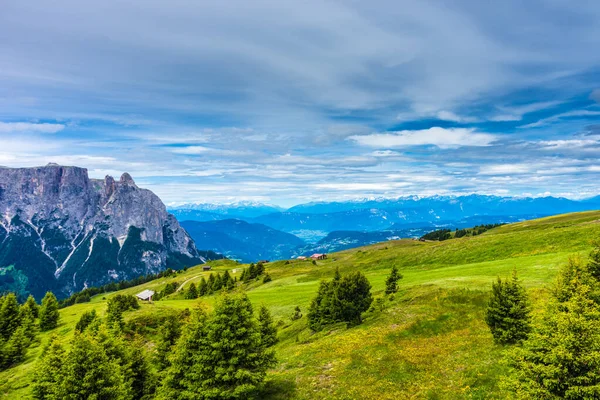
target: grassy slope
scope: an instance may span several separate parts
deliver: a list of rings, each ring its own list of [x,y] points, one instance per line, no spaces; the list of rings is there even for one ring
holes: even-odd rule
[[[565,215],[503,226],[477,236],[439,242],[395,241],[337,253],[314,266],[309,262],[274,262],[266,266],[274,281],[267,284],[254,283],[247,293],[255,305],[266,304],[281,324],[280,343],[275,347],[281,364],[269,375],[269,399],[363,398],[383,399],[402,398],[505,398],[496,383],[504,368],[498,362],[503,349],[494,345],[482,318],[491,281],[498,275],[505,276],[515,267],[533,297],[537,312],[542,310],[548,287],[558,268],[572,254],[588,254],[591,240],[600,237],[600,211]],[[289,318],[298,304],[305,313],[321,279],[331,277],[336,266],[343,272],[361,269],[372,283],[374,295],[381,295],[389,268],[395,263],[404,275],[400,292],[393,301],[384,301],[376,311],[367,313],[365,324],[348,330],[342,324],[313,335],[306,327],[306,317],[292,323]],[[30,373],[41,350],[39,346],[30,350],[26,362],[0,374],[0,398],[28,398]],[[92,308],[104,313],[107,295],[95,296],[91,303],[77,305],[63,309],[61,325],[53,331],[68,340],[81,313]],[[134,294],[144,289],[159,289],[171,280],[192,282],[207,274],[199,268],[192,268],[174,278],[160,279],[120,292]],[[171,298],[143,306],[141,310],[128,314],[156,313],[169,308],[192,308],[197,301],[183,300],[180,293]],[[213,262],[214,270],[236,269],[239,275],[240,266],[228,261]],[[216,298],[208,297],[201,300],[211,306]],[[49,333],[43,333],[42,340],[46,341]]]

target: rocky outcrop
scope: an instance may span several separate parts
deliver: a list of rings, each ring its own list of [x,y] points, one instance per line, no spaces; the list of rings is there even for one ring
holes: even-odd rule
[[[9,288],[32,293],[39,298],[49,289],[64,295],[89,287],[157,272],[167,267],[176,269],[197,264],[204,261],[191,238],[168,211],[162,201],[151,191],[139,188],[128,173],[124,173],[118,181],[109,176],[102,180],[90,179],[86,169],[50,164],[44,167],[30,168],[0,168],[0,291]]]

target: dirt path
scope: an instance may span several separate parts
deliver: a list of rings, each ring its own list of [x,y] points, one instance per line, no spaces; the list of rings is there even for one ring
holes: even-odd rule
[[[194,276],[190,278],[189,278],[182,283],[176,290],[176,292],[180,292],[178,291],[182,290],[186,283],[203,275],[201,274]]]

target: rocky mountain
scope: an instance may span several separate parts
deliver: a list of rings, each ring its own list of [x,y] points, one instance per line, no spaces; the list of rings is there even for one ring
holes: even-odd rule
[[[0,168],[0,291],[15,290],[23,294],[29,292],[39,299],[48,290],[53,290],[61,297],[83,288],[157,272],[167,267],[176,269],[201,263],[205,260],[192,240],[173,215],[169,214],[161,200],[151,191],[139,188],[129,174],[124,173],[118,181],[109,176],[102,180],[90,179],[86,169],[50,164],[44,167],[28,168]]]
[[[239,260],[243,262],[254,262],[265,259],[269,260],[290,258],[296,253],[296,249],[305,244],[302,240],[291,234],[277,230],[261,224],[247,222],[235,219],[202,222],[196,221],[182,221],[181,224],[201,248],[208,249],[224,254],[229,258]]]

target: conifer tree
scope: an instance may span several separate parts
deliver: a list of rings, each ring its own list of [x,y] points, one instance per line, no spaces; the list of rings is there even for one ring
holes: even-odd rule
[[[52,336],[50,340],[43,350],[41,358],[38,361],[33,371],[33,381],[32,390],[34,398],[39,400],[46,399],[58,399],[57,394],[59,385],[62,380],[62,366],[65,361],[66,352],[56,336]]]
[[[231,290],[234,286],[234,281],[230,274],[228,270],[226,270],[223,275],[222,282],[222,286],[227,290]]]
[[[0,307],[0,337],[7,341],[8,341],[21,324],[21,317],[20,308],[15,293],[10,293],[2,297],[2,301]]]
[[[215,284],[215,277],[213,273],[212,272],[209,276],[207,283],[207,294],[212,294],[213,292],[213,287]]]
[[[159,336],[156,347],[155,363],[159,371],[163,371],[170,366],[169,357],[172,353],[174,346],[181,335],[181,324],[177,316],[169,316],[159,331]]]
[[[247,271],[247,274],[246,279],[248,280],[255,279],[257,275],[256,272],[256,268],[254,263],[251,263]]]
[[[21,327],[27,339],[27,344],[28,346],[35,341],[38,333],[38,328],[35,323],[35,319],[32,310],[28,307],[22,307],[21,316],[22,314],[21,321]]]
[[[75,330],[79,332],[83,332],[96,318],[97,316],[96,311],[97,310],[93,309],[91,311],[87,311],[82,314],[79,320],[76,325]]]
[[[224,296],[219,302],[210,318],[200,311],[188,327],[177,346],[175,357],[159,393],[159,399],[243,399],[256,397],[262,387],[267,369],[275,364],[273,352],[266,351],[261,339],[258,324],[253,314],[252,306],[246,295]]]
[[[265,271],[264,265],[262,262],[258,262],[256,265],[255,269],[255,273],[256,277],[261,276]]]
[[[593,241],[593,250],[589,253],[588,269],[590,273],[596,280],[600,281],[600,240]]]
[[[263,305],[260,307],[258,319],[261,337],[263,342],[266,347],[271,347],[276,344],[278,340],[277,335],[277,329],[275,325],[272,317],[267,307]]]
[[[29,295],[25,303],[21,306],[21,310],[22,312],[26,311],[32,315],[35,320],[39,317],[39,306],[32,295]]]
[[[25,328],[21,325],[12,335],[8,341],[4,345],[2,349],[4,362],[6,367],[20,362],[24,359],[27,349],[29,345],[30,341],[28,337],[25,332]]]
[[[398,290],[398,281],[403,278],[402,274],[399,273],[398,268],[394,265],[391,270],[390,274],[388,277],[386,281],[386,289],[385,291],[386,295],[395,294]]]
[[[58,302],[55,296],[52,292],[47,292],[44,298],[43,298],[41,306],[39,310],[39,315],[40,321],[39,326],[42,331],[46,331],[55,328],[58,324],[60,316],[58,309]]]
[[[189,286],[185,293],[185,298],[188,299],[194,299],[198,298],[198,292],[195,283],[192,282]]]
[[[523,399],[600,399],[600,307],[590,296],[590,287],[576,276],[570,281],[571,295],[564,301],[551,301],[540,324],[536,325],[528,340],[523,342],[523,346],[511,349],[505,361],[513,368],[511,373],[504,384],[515,393],[512,398]]]
[[[121,368],[116,362],[110,359],[96,339],[88,335],[76,333],[67,357],[63,360],[64,364],[61,369],[61,378],[57,389],[56,398],[63,399],[117,399],[130,398]]]
[[[216,274],[212,288],[212,292],[215,293],[219,292],[222,288],[222,281],[221,274]]]
[[[198,288],[198,294],[199,296],[203,296],[207,295],[208,291],[207,283],[205,278],[203,277],[202,277],[199,283]]]
[[[515,270],[511,278],[504,281],[498,276],[497,282],[492,284],[492,294],[486,311],[485,320],[491,331],[495,342],[501,344],[512,344],[520,342],[526,339],[531,329],[531,324],[530,307],[527,295],[520,283]]]
[[[338,320],[346,321],[350,326],[362,323],[362,313],[368,310],[373,300],[370,290],[371,286],[366,277],[360,271],[356,271],[342,277],[336,292],[336,299],[339,303],[339,309],[336,316]]]

